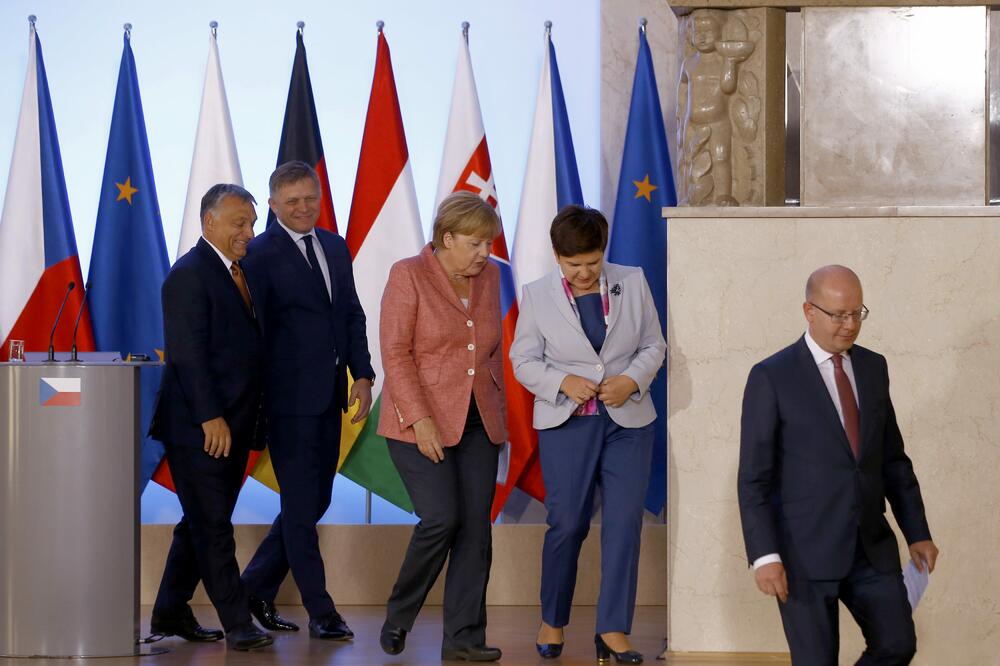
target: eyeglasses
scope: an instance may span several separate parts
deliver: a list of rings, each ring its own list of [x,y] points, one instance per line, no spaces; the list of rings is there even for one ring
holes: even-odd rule
[[[869,314],[869,310],[866,306],[862,305],[861,309],[852,312],[842,313],[833,313],[828,311],[812,302],[807,302],[812,306],[829,316],[834,323],[841,325],[845,324],[849,320],[853,320],[859,322],[865,321]]]

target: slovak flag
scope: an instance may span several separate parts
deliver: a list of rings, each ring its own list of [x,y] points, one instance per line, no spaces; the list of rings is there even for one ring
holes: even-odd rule
[[[524,285],[544,276],[556,267],[549,232],[552,220],[561,207],[571,204],[583,204],[583,198],[566,106],[560,79],[555,50],[551,37],[551,23],[546,22],[545,52],[541,75],[514,242],[512,262],[519,298]],[[536,444],[531,456],[516,483],[518,487],[537,499],[544,499],[544,487]]]
[[[436,200],[437,205],[448,195],[459,190],[471,191],[496,208],[498,200],[468,45],[468,24],[463,24],[449,120]],[[493,243],[490,260],[500,269],[500,292],[503,340],[504,376],[507,407],[508,445],[504,462],[500,467],[491,518],[496,518],[537,447],[537,436],[532,426],[533,396],[516,381],[508,354],[513,339],[518,313],[515,287],[503,230]]]
[[[70,281],[76,285],[69,295],[64,314],[55,333],[55,349],[70,349],[75,315],[81,304],[84,293],[82,276],[73,228],[55,124],[40,43],[31,17],[27,71],[0,225],[0,341],[0,361],[7,360],[10,340],[24,340],[26,351],[44,351],[48,349],[50,331]],[[94,345],[89,315],[85,312],[80,323],[77,344],[79,350],[93,351]]]

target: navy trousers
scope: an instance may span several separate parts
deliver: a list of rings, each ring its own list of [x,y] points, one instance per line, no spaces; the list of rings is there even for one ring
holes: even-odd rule
[[[443,647],[454,648],[485,645],[486,622],[486,591],[491,566],[492,552],[490,511],[495,491],[499,452],[499,447],[491,443],[482,427],[468,428],[457,446],[444,448],[445,456],[442,462],[434,463],[422,455],[414,444],[388,439],[389,453],[402,478],[420,521],[415,527],[401,568],[387,605],[387,622],[410,632],[425,599],[448,560],[443,603]]]
[[[866,640],[866,648],[856,665],[867,666],[902,666],[910,663],[916,651],[915,629],[905,587],[900,570],[887,573],[876,571],[865,555],[859,537],[853,566],[844,580],[810,580],[798,577],[792,569],[788,569],[789,595],[787,602],[778,604],[786,637],[794,666],[837,666],[839,650],[839,622],[838,601],[842,601],[858,623]]]
[[[635,603],[643,508],[647,488],[653,441],[653,426],[626,428],[619,426],[603,411],[596,416],[574,416],[558,427],[539,431],[539,454],[546,491],[547,525],[542,557],[541,600],[543,621],[553,627],[562,627],[568,624],[577,574],[577,562],[581,546],[589,531],[596,487],[600,486],[602,505],[601,544],[601,577],[596,629],[598,633],[630,632]]]
[[[273,601],[282,582],[290,569],[310,618],[321,618],[337,610],[326,588],[325,569],[319,548],[316,524],[329,508],[340,448],[341,413],[335,402],[325,413],[319,416],[273,416],[269,418],[269,447],[272,463],[280,489],[280,512],[243,574],[242,578],[248,593],[267,601]]]
[[[178,446],[167,444],[166,455],[184,516],[175,528],[163,575],[153,610],[153,615],[164,618],[175,618],[185,613],[199,580],[204,581],[206,591],[218,614],[224,629],[228,631],[237,625],[250,621],[246,590],[240,581],[231,517],[241,488],[248,457],[247,449],[233,451],[229,457],[214,458],[198,447]]]

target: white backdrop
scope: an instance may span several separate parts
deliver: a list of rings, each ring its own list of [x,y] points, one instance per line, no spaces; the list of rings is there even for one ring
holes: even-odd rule
[[[83,273],[87,274],[122,43],[122,23],[133,23],[132,39],[168,253],[174,259],[190,168],[207,53],[210,20],[218,20],[220,54],[245,185],[260,201],[258,217],[266,218],[267,179],[275,164],[295,44],[296,21],[305,20],[305,41],[339,229],[346,230],[375,57],[376,19],[385,21],[424,229],[430,229],[462,20],[471,22],[470,44],[507,240],[513,239],[542,55],[544,20],[551,20],[585,199],[599,206],[600,0],[474,2],[382,0],[362,3],[305,0],[295,3],[224,0],[212,2],[141,3],[112,1],[82,3],[53,0],[3,0],[0,4],[0,196],[4,195],[27,59],[28,14],[36,14],[54,110]],[[251,480],[242,494],[234,518],[236,522],[270,522],[278,508],[277,495]],[[331,508],[323,522],[363,522],[364,491],[338,476]],[[175,497],[151,483],[143,498],[143,522],[173,522],[181,515]],[[378,499],[373,506],[374,522],[396,522],[409,517]]]

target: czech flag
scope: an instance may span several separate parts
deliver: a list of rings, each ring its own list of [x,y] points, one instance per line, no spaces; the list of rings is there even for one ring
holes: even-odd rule
[[[64,314],[55,333],[55,349],[70,349],[75,316],[84,296],[82,276],[74,234],[54,118],[40,44],[31,16],[27,71],[3,210],[0,216],[0,341],[0,361],[7,360],[10,339],[24,340],[27,351],[44,351],[48,349],[49,337],[57,312],[71,282],[78,286],[70,292]],[[89,317],[85,312],[79,328],[77,344],[79,350],[93,351],[94,346]]]
[[[551,23],[546,23],[544,60],[540,79],[532,133],[514,241],[512,263],[519,296],[524,285],[544,276],[556,267],[549,232],[552,220],[559,210],[568,204],[584,204],[566,105],[558,69],[555,49],[551,39]],[[540,501],[545,496],[536,443],[521,475],[516,480],[517,486]]]
[[[81,384],[81,378],[61,377],[46,378],[39,378],[39,404],[43,407],[68,406],[80,406],[82,393]]]

